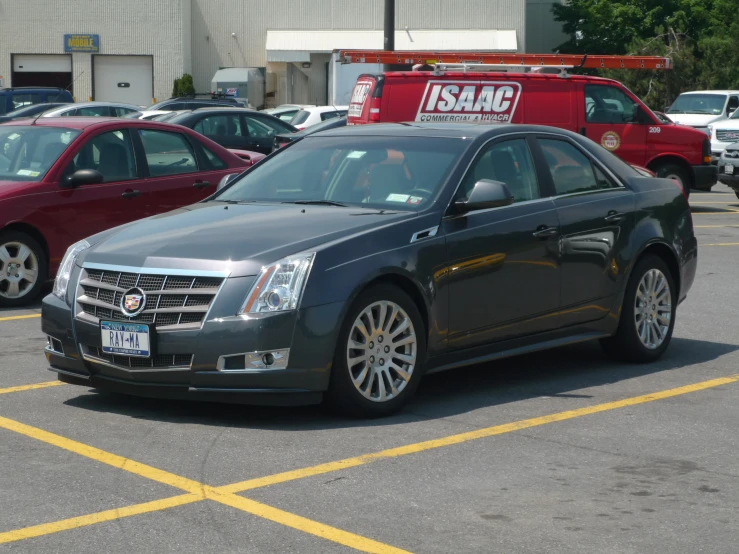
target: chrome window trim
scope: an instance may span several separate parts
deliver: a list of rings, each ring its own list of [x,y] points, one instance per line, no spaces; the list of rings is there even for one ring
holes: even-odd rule
[[[195,270],[168,268],[155,268],[115,265],[115,264],[83,263],[82,269],[92,269],[106,271],[115,271],[129,273],[161,275],[170,275],[194,277],[217,277],[228,278],[231,272],[226,270],[221,271]]]

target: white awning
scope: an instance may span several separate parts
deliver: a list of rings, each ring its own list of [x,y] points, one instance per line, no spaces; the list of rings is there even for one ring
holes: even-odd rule
[[[338,30],[302,31],[268,30],[266,44],[267,62],[310,62],[310,53],[329,53],[337,49],[382,49],[384,32],[376,30]],[[400,30],[395,32],[395,50],[430,51],[465,51],[518,52],[516,30]]]

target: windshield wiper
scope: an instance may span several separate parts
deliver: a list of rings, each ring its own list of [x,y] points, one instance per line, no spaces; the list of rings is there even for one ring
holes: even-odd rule
[[[321,205],[343,207],[347,207],[347,205],[342,203],[329,200],[298,200],[296,201],[285,201],[281,203],[286,204],[312,205]]]

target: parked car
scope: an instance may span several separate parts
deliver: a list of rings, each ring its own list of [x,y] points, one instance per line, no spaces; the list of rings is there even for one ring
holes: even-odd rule
[[[14,306],[26,304],[35,298],[48,278],[55,275],[67,247],[84,237],[124,223],[193,203],[213,193],[223,175],[238,172],[250,164],[205,138],[187,129],[146,121],[117,118],[63,118],[27,119],[0,125],[0,306]]]
[[[70,92],[64,89],[51,87],[14,87],[10,88],[0,88],[0,117],[21,108],[35,104],[46,103],[56,103],[73,102],[74,100]]]
[[[175,117],[184,114],[193,112],[191,110],[179,110],[175,111],[162,113],[151,118],[152,121],[168,122]]]
[[[298,129],[302,130],[327,120],[347,116],[348,106],[320,106],[301,109],[289,123]]]
[[[739,110],[735,110],[729,118],[708,125],[708,132],[711,139],[711,148],[714,159],[717,160],[726,148],[739,141]]]
[[[201,108],[216,107],[242,107],[235,98],[227,97],[212,99],[214,98],[184,97],[173,98],[159,102],[145,109],[148,110],[166,110],[170,111],[187,110],[193,110]]]
[[[717,162],[718,168],[718,181],[732,188],[736,195],[739,199],[739,144],[731,142],[721,154]]]
[[[553,127],[411,124],[349,126],[311,135],[257,164],[202,203],[101,233],[70,247],[52,293],[43,300],[42,331],[49,336],[46,357],[62,382],[132,394],[266,404],[318,403],[324,395],[342,411],[358,416],[382,416],[397,411],[410,399],[424,374],[596,338],[614,357],[643,363],[659,359],[670,343],[678,303],[685,299],[696,272],[697,249],[688,202],[674,181],[645,177],[598,145],[577,134]]]
[[[174,112],[167,110],[148,110],[142,109],[141,111],[133,112],[122,117],[133,119],[152,120],[159,116],[174,113]]]
[[[704,91],[693,91],[680,94],[670,107],[666,109],[667,115],[676,123],[693,127],[707,133],[709,125],[728,118],[739,108],[739,91],[733,90],[708,90]]]
[[[262,110],[262,113],[266,113],[274,116],[288,123],[289,123],[301,109],[309,107],[314,107],[314,105],[285,104],[284,104],[274,108]]]
[[[338,118],[332,118],[303,130],[290,133],[282,133],[275,136],[273,147],[273,152],[288,144],[298,141],[311,134],[322,131],[346,126],[347,120],[345,116]]]
[[[710,140],[705,133],[685,126],[661,122],[638,97],[617,81],[584,75],[566,75],[539,73],[522,73],[476,70],[471,65],[464,69],[429,70],[424,66],[411,72],[392,71],[381,74],[366,74],[359,76],[350,102],[348,125],[403,121],[475,123],[481,124],[514,123],[552,125],[585,135],[626,161],[649,169],[661,177],[678,179],[688,195],[691,188],[710,190],[717,180],[716,167],[711,162]]]
[[[140,114],[142,109],[138,106],[127,104],[104,102],[86,102],[66,105],[46,111],[42,117],[122,117],[134,114]]]
[[[167,122],[185,126],[205,136],[226,148],[249,150],[265,154],[269,154],[272,150],[275,135],[279,133],[294,132],[296,128],[271,115],[252,110],[231,108],[202,108],[186,114],[171,118]]]
[[[15,110],[9,113],[4,116],[0,116],[0,123],[3,123],[14,120],[38,116],[46,111],[62,106],[69,105],[65,102],[63,103],[46,103],[32,104]]]

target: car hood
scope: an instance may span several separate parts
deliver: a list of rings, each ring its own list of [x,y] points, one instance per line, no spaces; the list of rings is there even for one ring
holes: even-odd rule
[[[232,276],[256,275],[262,267],[289,255],[319,247],[323,244],[416,216],[413,212],[385,212],[360,208],[283,204],[254,204],[230,205],[219,202],[205,202],[146,219],[101,234],[101,240],[86,251],[80,262],[144,268],[179,269],[213,271],[226,271]]]
[[[696,127],[704,127],[713,122],[721,119],[723,116],[710,114],[687,114],[667,113],[666,115],[673,121],[678,124]]]
[[[728,119],[720,121],[713,124],[712,125],[714,129],[731,130],[739,130],[739,119]]]

